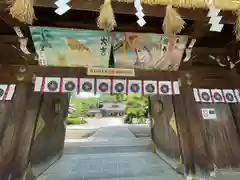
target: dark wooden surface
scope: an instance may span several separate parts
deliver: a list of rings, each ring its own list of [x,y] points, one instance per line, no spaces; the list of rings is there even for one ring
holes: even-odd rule
[[[175,96],[173,96],[173,104],[177,127],[179,144],[181,155],[182,162],[184,166],[185,173],[188,174],[193,174],[196,172],[194,164],[193,155],[193,151],[192,144],[193,144],[191,135],[190,137],[189,134],[189,133],[191,129],[189,122],[188,115],[186,109],[186,105],[184,101],[184,98],[188,98],[182,93],[184,90],[184,88],[181,84],[180,89],[180,93],[182,94]]]
[[[135,69],[135,77],[129,77],[128,79],[153,80],[177,80],[181,75],[190,74],[192,79],[192,87],[205,88],[240,88],[240,78],[238,74],[233,70],[229,70],[221,68],[197,67],[190,70],[182,70],[174,72],[154,70],[145,70]],[[86,71],[88,69],[81,67],[43,67],[31,65],[27,66],[15,65],[0,65],[0,83],[10,83],[33,82],[33,75],[39,76],[50,77],[74,77],[87,78],[85,77],[94,78],[99,76],[87,76]],[[16,76],[22,76],[24,77],[23,81],[18,81]],[[26,67],[26,72],[20,72],[20,67]],[[114,77],[117,78],[127,78],[125,77]],[[104,78],[102,75],[101,78]],[[112,77],[105,77],[110,78]]]
[[[59,98],[59,94],[46,94],[43,100],[39,93],[32,91],[32,84],[23,83],[18,85],[13,99],[5,104],[1,101],[0,108],[0,174],[0,179],[3,180],[7,179],[12,180],[18,180],[22,178],[27,174],[31,174],[31,164],[41,163],[58,154],[61,155],[64,146],[65,130],[65,126],[64,121],[67,116],[69,101],[69,95],[65,94]],[[39,117],[43,118],[45,125],[43,129],[34,140],[37,121]],[[55,110],[55,103],[60,103],[60,112],[56,113]]]
[[[21,179],[25,174],[29,164],[29,153],[35,125],[37,113],[39,105],[40,96],[36,93],[32,92],[32,84],[20,84],[16,87],[16,91],[13,100],[6,103],[1,102],[0,115],[0,153],[0,179],[8,179],[12,180]],[[21,104],[21,106],[18,105]]]
[[[204,134],[206,141],[207,149],[209,153],[207,157],[209,160],[210,156],[212,160],[218,168],[240,168],[240,159],[238,154],[240,148],[239,135],[237,131],[237,124],[235,124],[235,121],[239,121],[239,119],[233,119],[233,112],[230,108],[228,104],[197,104],[196,107],[200,118],[199,118],[202,125],[202,130]],[[201,108],[213,108],[216,110],[217,118],[216,120],[206,120],[201,117]],[[199,161],[200,157],[196,159]],[[193,132],[196,133],[196,131]]]
[[[175,120],[175,115],[173,106],[172,97],[173,96],[152,96],[151,101],[151,108],[152,106],[151,112],[152,110],[151,115],[153,119],[154,124],[153,128],[152,135],[153,140],[158,148],[159,149],[166,154],[169,158],[173,158],[174,160],[179,161],[181,155],[180,152],[179,140],[176,133],[175,132],[172,128],[170,124],[170,123],[172,116]]]
[[[192,88],[188,85],[187,78],[183,77],[182,76],[181,79],[182,84],[180,92],[181,94],[184,105],[184,107],[186,114],[185,125],[186,123],[188,127],[188,131],[187,135],[188,137],[180,139],[183,141],[188,141],[190,145],[187,147],[190,149],[191,153],[191,157],[194,164],[194,167],[190,167],[195,169],[191,170],[196,173],[198,168],[199,168],[203,171],[208,172],[206,171],[211,171],[213,168],[212,160],[209,157],[209,153],[207,149],[206,148],[207,145],[205,139],[205,135],[202,128],[202,124],[199,116],[196,109],[196,104],[194,99],[193,94]],[[183,128],[180,125],[180,129]],[[186,146],[186,142],[185,143]]]
[[[39,164],[47,161],[52,159],[53,157],[57,156],[61,156],[64,147],[65,131],[66,131],[65,124],[65,120],[67,116],[68,111],[69,101],[70,99],[68,94],[67,93],[62,95],[63,96],[59,96],[59,94],[53,93],[46,93],[43,97],[43,99],[38,120],[40,120],[40,118],[44,121],[45,125],[38,135],[36,135],[36,137],[34,141],[32,150],[31,155],[31,163],[34,164]],[[55,113],[55,103],[58,103],[60,106],[60,112]]]

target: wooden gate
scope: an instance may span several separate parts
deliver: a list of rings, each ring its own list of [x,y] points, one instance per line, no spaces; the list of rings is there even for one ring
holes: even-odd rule
[[[53,157],[57,155],[60,156],[64,146],[65,130],[64,120],[67,116],[69,102],[69,98],[68,94],[63,94],[60,98],[59,94],[47,94],[43,97],[39,93],[32,91],[32,83],[20,83],[16,85],[16,90],[12,100],[6,103],[2,102],[0,104],[0,180],[10,179],[22,179],[27,176],[27,177],[32,175],[31,165],[45,162]],[[42,123],[40,131],[36,129],[38,121]],[[60,109],[56,112],[56,108]],[[54,105],[59,105],[58,108]]]
[[[177,129],[176,125],[175,114],[173,104],[173,100],[172,96],[156,96],[158,95],[151,97],[151,114],[153,122],[152,134],[152,138],[157,148],[157,153],[169,163],[174,167],[177,168],[180,158],[180,152],[179,139],[177,133]]]
[[[152,108],[151,114],[154,123],[152,131],[153,140],[156,146],[159,151],[159,155],[166,159],[172,166],[176,167],[177,163],[180,159],[184,165],[186,174],[208,174],[216,167],[219,169],[230,168],[237,168],[240,164],[240,157],[238,153],[240,149],[240,142],[239,129],[240,115],[239,111],[240,105],[237,103],[199,103],[195,101],[193,93],[193,87],[214,88],[227,88],[232,89],[237,86],[232,76],[222,75],[225,77],[219,77],[219,72],[217,78],[211,74],[211,78],[207,77],[198,77],[198,79],[194,78],[195,76],[190,77],[183,75],[180,79],[181,84],[180,89],[180,95],[160,97],[155,96],[151,98]],[[202,113],[202,108],[213,109],[216,113],[216,119],[204,119]],[[176,124],[175,126],[174,120],[176,120]],[[177,132],[174,129],[176,126]]]

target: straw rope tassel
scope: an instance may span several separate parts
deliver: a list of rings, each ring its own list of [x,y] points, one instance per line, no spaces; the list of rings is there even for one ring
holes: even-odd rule
[[[13,18],[15,18],[21,22],[28,24],[32,24],[35,18],[35,15],[33,5],[34,4],[33,0],[16,0],[14,1],[13,1],[10,7],[10,14],[11,14]]]
[[[166,13],[163,24],[163,28],[164,34],[170,37],[171,37],[181,32],[184,27],[185,23],[185,22],[181,17],[179,13],[171,6],[173,5],[168,5],[166,8]]]
[[[116,27],[116,23],[114,14],[111,4],[111,0],[104,0],[104,4],[100,6],[100,12],[97,22],[99,28],[104,30],[107,31],[111,31]]]

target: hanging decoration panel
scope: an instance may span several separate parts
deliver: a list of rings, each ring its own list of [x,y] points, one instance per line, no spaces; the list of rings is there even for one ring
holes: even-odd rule
[[[122,79],[114,79],[113,81],[112,88],[112,92],[115,93],[126,93],[126,89],[127,83],[126,85],[126,80]]]
[[[109,94],[111,93],[111,80],[109,79],[97,79],[97,84],[96,93],[100,93]]]
[[[179,85],[177,81],[160,81],[159,83],[158,81],[159,94],[164,95],[180,94],[179,87]]]
[[[142,92],[142,81],[140,80],[129,80],[128,83],[128,94],[141,94]]]
[[[186,45],[187,41],[187,36],[177,36],[173,38],[169,38],[163,35],[155,34],[146,34],[148,33],[143,34],[139,33],[123,32],[112,32],[111,35],[114,46],[113,51],[114,51],[115,67],[124,68],[135,68],[152,69],[156,69],[174,71],[178,70],[179,65],[181,61]]]
[[[240,91],[237,89],[202,89],[194,88],[193,91],[194,97],[196,102],[203,103],[239,103],[240,101]]]
[[[95,79],[91,78],[82,78],[84,79],[80,79],[80,88],[79,92],[81,93],[82,92],[91,93],[95,93]]]
[[[75,90],[75,93],[78,89],[76,88],[80,87],[78,85],[78,78],[63,78],[63,92],[74,92]]]
[[[12,99],[14,94],[16,85],[12,84],[8,85],[9,84],[1,84],[0,87],[0,101],[8,101]]]
[[[234,96],[236,97],[238,104],[240,101],[240,90],[238,89],[234,89]]]
[[[231,89],[224,89],[223,92],[225,101],[228,103],[236,103],[237,101],[237,99],[235,95],[234,96],[234,91]]]
[[[142,93],[147,94],[158,94],[158,88],[157,83],[158,85],[157,81],[146,81],[142,82],[144,83],[143,89],[144,87],[144,92]]]
[[[59,77],[36,77],[34,91],[49,92],[60,92],[61,82],[61,78]]]
[[[207,103],[211,103],[212,102],[212,98],[211,93],[209,89],[198,89],[194,88],[193,91],[195,99],[197,102]]]
[[[64,92],[76,92],[77,94],[81,93],[102,94],[115,94],[119,93],[128,94],[157,95],[157,94],[162,95],[179,95],[179,86],[178,81],[165,81],[139,80],[117,79],[113,79],[91,78],[77,78],[55,77],[36,77],[34,91],[39,92],[63,93]]]
[[[56,28],[34,27],[30,27],[30,29],[35,48],[39,56],[39,64],[47,66],[58,66],[81,67],[95,66],[98,67],[108,67],[109,58],[111,45],[109,33],[103,31],[83,30],[84,29],[79,30],[65,29]]]
[[[212,89],[210,90],[211,92],[212,98],[214,103],[218,103],[225,102],[225,98],[222,90],[220,89]]]

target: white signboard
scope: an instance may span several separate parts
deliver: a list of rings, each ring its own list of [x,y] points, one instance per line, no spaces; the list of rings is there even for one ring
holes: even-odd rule
[[[213,108],[202,108],[201,110],[203,119],[212,119],[216,120],[217,119],[216,110]]]

